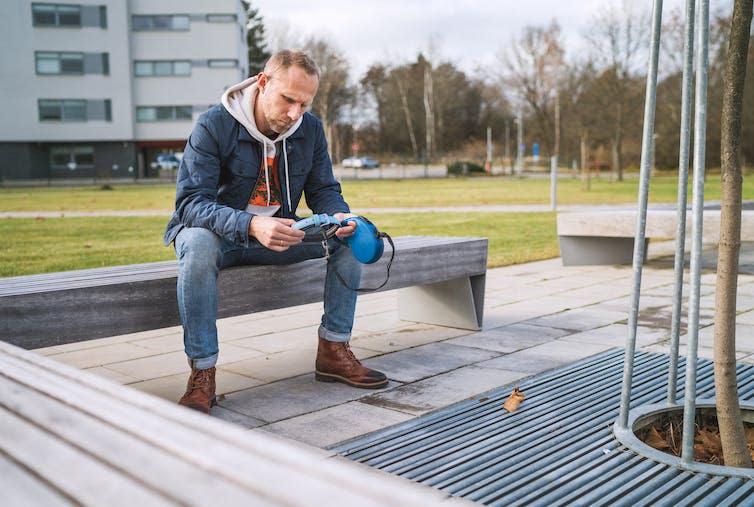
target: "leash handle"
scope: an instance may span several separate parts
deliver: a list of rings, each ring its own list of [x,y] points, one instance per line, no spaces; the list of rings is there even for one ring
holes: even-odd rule
[[[385,280],[376,288],[352,288],[335,268],[336,275],[343,285],[359,294],[363,294],[375,292],[384,287],[389,282],[390,269],[394,260],[395,250],[394,244],[391,237],[387,233],[381,232],[377,234],[379,239],[386,238],[391,248],[391,255],[386,268],[386,273]]]

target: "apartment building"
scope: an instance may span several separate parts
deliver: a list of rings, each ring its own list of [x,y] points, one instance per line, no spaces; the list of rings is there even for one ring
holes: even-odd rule
[[[245,17],[239,0],[84,0],[89,3],[54,3],[25,0],[0,1],[0,29],[3,42],[0,46],[0,112],[0,178],[5,181],[17,180],[91,178],[149,178],[160,174],[155,162],[158,155],[181,151],[197,116],[220,100],[223,90],[247,76]]]

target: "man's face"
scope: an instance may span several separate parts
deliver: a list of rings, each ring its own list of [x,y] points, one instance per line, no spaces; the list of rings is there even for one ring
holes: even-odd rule
[[[255,111],[255,119],[261,132],[266,133],[274,132],[278,134],[286,131],[309,109],[317,91],[318,85],[318,77],[308,74],[301,68],[294,65],[287,69],[275,71],[270,77],[264,73],[259,73],[257,82],[259,89]]]

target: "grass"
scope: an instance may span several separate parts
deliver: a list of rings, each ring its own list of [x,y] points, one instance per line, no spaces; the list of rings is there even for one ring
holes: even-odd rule
[[[550,198],[550,181],[546,178],[541,179],[504,177],[489,177],[405,180],[347,180],[342,183],[343,191],[353,208],[388,207],[432,207],[459,206],[475,204],[547,204]],[[161,210],[167,213],[174,206],[175,190],[174,185],[125,185],[114,187],[110,190],[102,190],[98,187],[74,187],[0,188],[0,211],[44,211]],[[612,182],[604,178],[591,180],[589,191],[579,179],[561,178],[558,182],[558,204],[588,204],[631,203],[637,201],[639,179],[632,175],[621,182]],[[677,199],[677,176],[659,176],[651,179],[649,203],[674,203]],[[709,175],[705,187],[705,200],[720,200],[719,175]],[[754,200],[754,178],[744,178],[744,200]]]
[[[168,212],[174,208],[175,192],[175,185],[123,185],[111,187],[112,189],[104,190],[100,187],[61,187],[7,188],[0,189],[0,211],[50,211],[54,212],[77,211],[111,211],[152,210]]]
[[[171,248],[162,247],[162,236],[169,212],[173,206],[175,190],[173,185],[123,185],[107,189],[87,187],[0,188],[0,211],[140,211],[164,212],[165,217],[77,217],[37,219],[8,218],[0,220],[0,277],[166,260],[175,258]],[[493,267],[555,257],[559,255],[555,224],[555,213],[451,213],[442,211],[443,207],[476,204],[549,204],[549,179],[490,178],[480,177],[419,180],[348,180],[343,182],[343,190],[352,208],[405,207],[438,208],[434,213],[372,213],[368,216],[382,230],[395,237],[403,235],[479,236],[490,238],[488,265]],[[578,179],[561,179],[558,183],[558,204],[636,203],[639,183],[635,176],[618,183],[594,178],[588,191]],[[676,203],[677,176],[660,176],[652,179],[650,186],[650,203]],[[720,199],[719,176],[709,175],[705,187],[705,200]],[[754,200],[754,178],[744,178],[743,200]]]
[[[172,249],[162,246],[162,235],[167,219],[159,217],[83,217],[44,219],[8,218],[0,219],[0,234],[4,239],[0,247],[0,277],[130,264],[175,259]]]
[[[0,251],[0,273],[2,277],[139,263],[174,259],[173,249],[162,246],[162,237],[167,219],[159,217],[71,217],[42,219],[14,218],[0,219],[0,234],[4,239]],[[369,216],[381,229],[394,237],[405,235],[467,236],[483,236],[489,239],[488,266],[493,267],[555,257],[558,255],[554,213],[438,213],[415,215],[389,213],[377,213]]]

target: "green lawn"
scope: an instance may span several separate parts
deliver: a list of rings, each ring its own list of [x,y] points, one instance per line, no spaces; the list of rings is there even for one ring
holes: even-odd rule
[[[460,206],[472,204],[547,204],[550,199],[550,179],[522,179],[510,177],[476,178],[454,178],[403,180],[347,180],[342,183],[344,194],[353,208],[382,207],[429,207]],[[0,211],[62,211],[139,210],[163,210],[167,212],[173,208],[175,192],[173,185],[121,185],[105,191],[97,187],[70,187],[0,188]],[[592,180],[588,191],[580,179],[562,178],[558,181],[558,204],[586,204],[631,203],[637,201],[639,179],[633,176],[621,182],[612,182],[605,178]],[[677,199],[677,176],[660,176],[652,179],[650,186],[650,203],[674,203]],[[705,187],[705,200],[716,200],[720,198],[719,175],[709,175]],[[744,178],[744,199],[754,200],[754,177]]]
[[[0,219],[0,277],[174,259],[172,249],[162,246],[162,236],[175,193],[173,185],[122,185],[106,190],[95,187],[0,188],[0,211],[61,211],[152,210],[165,213],[165,217],[10,218]],[[555,213],[451,213],[442,211],[442,207],[475,204],[543,204],[549,202],[549,179],[488,178],[460,179],[344,181],[343,192],[353,208],[390,207],[432,207],[439,211],[430,213],[373,213],[368,216],[382,230],[392,235],[482,236],[490,240],[488,266],[493,267],[555,257],[559,255],[555,224]],[[633,203],[637,198],[638,180],[634,177],[621,182],[611,182],[605,179],[593,179],[587,192],[579,179],[560,179],[558,189],[558,204]],[[677,177],[655,177],[650,184],[650,203],[675,203]],[[705,190],[705,200],[719,200],[719,179],[710,175]],[[754,178],[744,179],[744,200],[754,200]]]
[[[167,219],[159,217],[82,217],[40,219],[8,218],[0,220],[0,234],[4,239],[0,248],[0,277],[149,262],[175,259],[172,248],[163,246],[162,237]],[[493,267],[558,256],[554,213],[424,213],[417,215],[385,213],[369,215],[379,228],[394,237],[405,235],[480,236],[489,238],[488,266]]]

